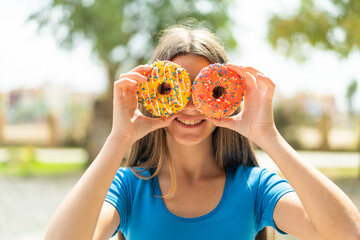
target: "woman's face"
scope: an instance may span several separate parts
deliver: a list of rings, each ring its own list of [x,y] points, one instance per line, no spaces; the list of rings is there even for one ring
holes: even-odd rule
[[[216,127],[213,124],[206,120],[206,117],[200,113],[194,105],[192,101],[192,95],[190,100],[186,106],[183,110],[176,114],[176,119],[172,121],[170,125],[166,129],[167,134],[169,140],[173,140],[183,145],[195,145],[201,143],[209,138]],[[192,55],[182,55],[175,58],[171,61],[178,64],[182,67],[189,73],[192,83],[196,77],[201,70],[205,67],[211,63],[205,58],[200,56]]]

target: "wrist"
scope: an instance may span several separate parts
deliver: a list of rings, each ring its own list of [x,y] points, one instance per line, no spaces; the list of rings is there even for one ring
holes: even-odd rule
[[[261,149],[266,150],[267,146],[271,145],[275,143],[281,138],[281,134],[280,134],[275,126],[273,126],[273,127],[260,136],[253,140],[254,143],[261,148]]]
[[[107,139],[107,141],[113,143],[117,145],[120,144],[128,149],[129,148],[130,148],[135,141],[132,139],[131,134],[121,134],[114,131],[111,131]]]
[[[118,168],[126,155],[131,146],[130,141],[126,137],[111,133],[110,133],[106,140],[104,144],[94,161],[94,163],[95,163],[105,166],[107,168],[110,166],[111,169],[118,169]]]

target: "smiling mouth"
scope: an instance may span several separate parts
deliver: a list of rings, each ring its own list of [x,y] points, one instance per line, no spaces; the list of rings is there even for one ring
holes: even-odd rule
[[[178,118],[176,118],[177,121],[186,125],[191,126],[199,124],[204,121],[206,120],[190,120]]]

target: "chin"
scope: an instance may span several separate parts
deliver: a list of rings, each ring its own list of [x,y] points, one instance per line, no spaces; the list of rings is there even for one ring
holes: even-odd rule
[[[209,138],[211,138],[211,136],[209,136],[206,138],[200,138],[196,136],[192,136],[176,137],[175,138],[170,135],[170,138],[176,142],[177,143],[184,146],[194,146],[199,145],[207,141],[209,141]],[[211,142],[211,139],[210,140]]]

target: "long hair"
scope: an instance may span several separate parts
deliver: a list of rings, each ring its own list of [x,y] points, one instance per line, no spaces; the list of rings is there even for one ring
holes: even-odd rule
[[[210,63],[226,63],[228,59],[221,41],[211,32],[205,28],[194,25],[187,26],[177,25],[163,31],[160,39],[153,56],[151,62],[158,60],[171,60],[180,55],[194,55],[201,56],[209,60]],[[166,143],[166,133],[164,129],[158,129],[148,134],[134,143],[126,160],[125,165],[131,168],[134,173],[139,177],[145,179],[151,178],[158,175],[163,163],[168,162],[170,171],[172,184],[170,192],[163,196],[165,198],[170,197],[174,194],[176,187],[176,181],[175,172]],[[247,138],[234,131],[224,128],[216,127],[212,134],[212,146],[215,157],[216,164],[223,169],[235,168],[240,165],[251,166],[258,166],[252,146]],[[266,232],[262,231],[257,235],[256,240],[266,239]],[[152,169],[150,177],[144,177],[141,173]],[[149,112],[143,111],[146,116],[152,116]],[[239,108],[234,114],[240,112]],[[141,110],[144,109],[140,106]]]

